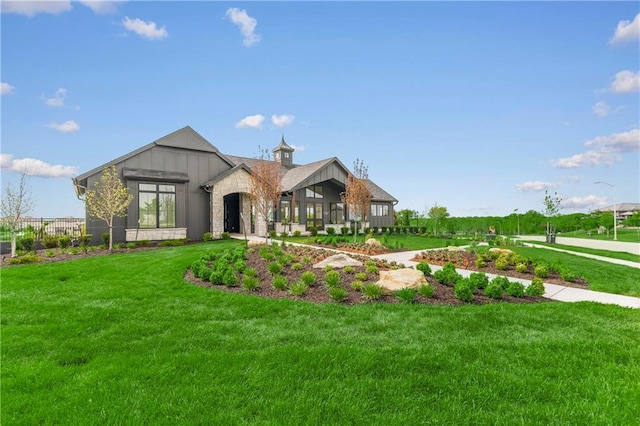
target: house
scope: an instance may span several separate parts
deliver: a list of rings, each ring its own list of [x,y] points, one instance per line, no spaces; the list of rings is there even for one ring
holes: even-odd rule
[[[631,217],[635,212],[640,211],[640,203],[619,203],[614,206],[610,206],[602,208],[597,211],[606,212],[613,212],[615,207],[616,216],[616,220],[620,221],[625,220]]]
[[[114,165],[120,177],[134,198],[125,217],[114,219],[114,242],[149,240],[153,241],[186,238],[199,241],[207,231],[218,237],[224,232],[266,235],[267,231],[264,221],[257,219],[249,197],[251,166],[258,160],[224,154],[191,128],[187,126],[140,148],[72,179],[76,194],[79,198],[98,181],[105,168]],[[312,227],[322,230],[330,226],[338,231],[349,224],[350,219],[341,198],[349,171],[339,159],[334,157],[302,165],[295,164],[293,160],[294,149],[286,143],[283,137],[279,145],[273,149],[273,161],[281,168],[283,175],[283,192],[281,201],[274,212],[270,226],[277,231],[307,231]],[[372,227],[392,226],[394,222],[394,207],[398,201],[369,179],[367,183],[371,196],[371,212],[365,226]],[[86,217],[86,232],[93,235],[93,243],[100,243],[102,234],[109,231],[105,221]]]

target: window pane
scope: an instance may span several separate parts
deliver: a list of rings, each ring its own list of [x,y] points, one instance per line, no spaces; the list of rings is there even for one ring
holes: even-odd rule
[[[162,192],[168,192],[175,193],[175,185],[159,185],[159,191]]]
[[[160,199],[161,201],[159,211],[160,216],[159,227],[162,228],[175,228],[175,194],[161,194]]]
[[[299,223],[299,202],[296,202],[294,209],[294,213],[293,222],[295,223]]]
[[[312,188],[313,187],[307,187],[306,190],[306,197],[309,198],[315,198],[315,194]]]
[[[316,194],[316,198],[323,198],[323,187],[318,185],[317,185],[313,187]]]
[[[312,221],[315,217],[315,205],[312,203],[311,203],[307,205],[307,221]]]
[[[290,216],[290,201],[286,200],[285,201],[281,201],[281,210],[280,214],[281,218],[281,222],[289,222]]]
[[[156,213],[157,201],[155,193],[148,193],[141,192],[139,195],[139,228],[156,228]]]
[[[142,191],[151,191],[155,192],[156,190],[156,185],[154,184],[140,183],[139,186],[139,190]]]

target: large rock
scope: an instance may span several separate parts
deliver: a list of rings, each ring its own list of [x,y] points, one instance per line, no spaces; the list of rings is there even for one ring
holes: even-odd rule
[[[375,247],[380,247],[383,245],[377,239],[373,238],[370,238],[366,240],[365,245]]]
[[[405,288],[411,288],[416,289],[421,285],[427,283],[423,272],[409,268],[403,268],[401,269],[385,271],[380,271],[380,280],[376,283],[379,285],[385,290],[385,293],[390,293]]]
[[[508,249],[496,248],[491,248],[490,247],[489,252],[496,252],[500,254],[500,255],[504,254],[509,255],[513,253],[514,252]]]
[[[345,254],[340,253],[329,257],[324,260],[313,265],[313,268],[317,268],[321,269],[329,265],[335,268],[343,268],[346,266],[363,266],[362,262],[352,258]]]

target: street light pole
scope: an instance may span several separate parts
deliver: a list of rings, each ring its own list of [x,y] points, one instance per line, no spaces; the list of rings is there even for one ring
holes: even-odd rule
[[[515,210],[514,208],[514,213],[516,213],[517,219],[517,235],[520,236],[519,218],[519,214],[516,212],[518,212],[518,208],[516,208]]]
[[[615,189],[615,185],[606,182],[600,181],[596,181],[598,182],[594,182],[594,184],[604,184],[609,186],[613,188],[613,212],[614,232],[614,241],[617,241],[617,214],[616,210]]]

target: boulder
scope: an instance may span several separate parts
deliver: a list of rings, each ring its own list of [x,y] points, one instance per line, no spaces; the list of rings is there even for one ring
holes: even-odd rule
[[[380,280],[376,283],[381,286],[387,294],[392,293],[397,290],[405,288],[411,288],[416,289],[421,285],[427,283],[423,272],[409,268],[403,268],[401,269],[385,271],[380,271]]]
[[[465,249],[464,247],[456,246],[448,246],[447,249],[448,251],[457,252],[465,251]]]
[[[382,245],[377,239],[373,238],[370,238],[366,240],[365,245],[375,247],[381,247]]]
[[[504,254],[509,255],[513,253],[514,252],[508,249],[495,248],[491,248],[490,247],[489,252],[496,252],[500,254],[500,255]]]
[[[340,253],[329,257],[320,262],[313,265],[313,268],[321,269],[329,265],[335,268],[343,268],[346,266],[363,266],[362,262],[358,261],[345,254]]]

